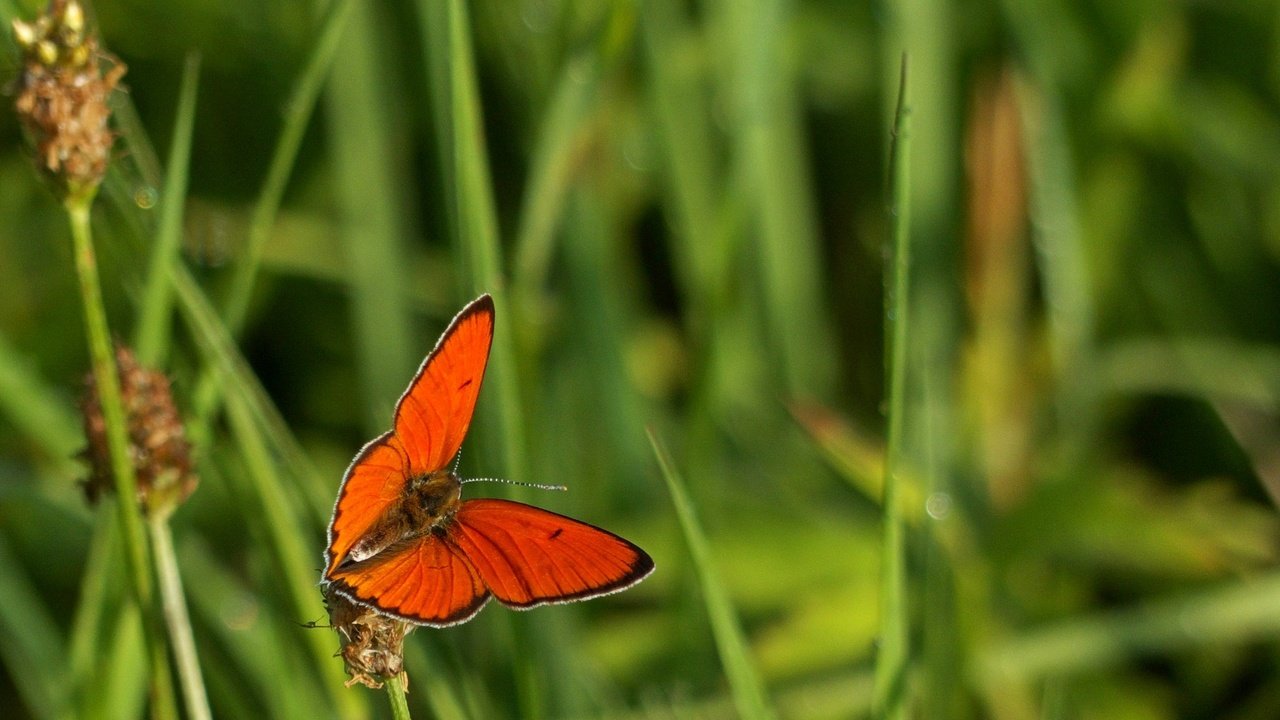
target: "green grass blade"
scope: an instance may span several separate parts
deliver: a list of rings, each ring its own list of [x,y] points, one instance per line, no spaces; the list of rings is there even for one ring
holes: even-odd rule
[[[507,296],[487,152],[483,140],[481,109],[466,5],[458,0],[439,1],[419,0],[419,11],[436,116],[437,144],[442,157],[444,187],[453,240],[459,252],[468,295],[486,292],[493,294],[498,319],[495,326],[493,347],[485,384],[499,400],[498,432],[491,432],[491,444],[502,452],[506,471],[516,478],[526,477],[525,440],[512,325],[520,318]]]
[[[102,657],[98,659],[99,668],[88,699],[91,704],[84,716],[88,720],[114,720],[118,718],[141,717],[146,701],[145,648],[142,641],[141,620],[137,608],[126,604],[112,619],[114,624],[107,627],[103,640],[105,646]]]
[[[79,420],[70,409],[68,399],[55,391],[17,350],[0,333],[0,410],[11,423],[52,462],[58,473],[65,477],[73,477],[83,470],[71,457],[83,444],[84,440]]]
[[[178,553],[182,565],[190,575],[204,579],[206,590],[192,596],[193,612],[211,632],[205,645],[230,661],[224,669],[238,687],[235,694],[248,699],[247,704],[272,717],[287,718],[321,717],[329,713],[325,695],[316,684],[320,679],[305,666],[307,648],[296,642],[296,623],[283,619],[270,607],[262,607],[261,594],[245,586],[243,579],[224,566],[215,555],[215,551],[193,537],[179,544]],[[298,668],[297,677],[287,690],[281,691],[279,678],[292,668]],[[332,632],[327,628],[317,627],[306,632],[323,635]],[[237,622],[228,622],[228,617],[235,617]],[[218,670],[211,667],[210,676]]]
[[[735,0],[719,4],[721,36],[727,43],[721,71],[733,102],[732,136],[735,172],[741,182],[750,215],[764,305],[765,334],[785,393],[792,397],[824,397],[834,377],[834,363],[815,216],[798,95],[782,41],[788,36],[791,5],[783,0]]]
[[[188,720],[209,720],[212,716],[198,658],[177,560],[173,547],[172,532],[165,516],[149,518],[148,527],[153,553],[162,609],[169,633],[169,640],[186,710]]]
[[[170,337],[173,301],[169,278],[168,267],[177,258],[181,245],[183,210],[186,201],[200,62],[199,54],[191,53],[187,58],[182,79],[164,187],[160,201],[160,222],[155,242],[150,254],[149,264],[135,337],[135,345],[140,363],[148,367],[156,367],[166,352]]]
[[[247,403],[235,392],[226,398],[230,423],[248,470],[243,489],[251,493],[252,519],[267,531],[280,584],[290,604],[289,608],[299,623],[326,615],[317,584],[318,578],[315,569],[320,556],[320,547],[308,549],[293,503],[285,492],[275,463]],[[359,696],[347,690],[341,662],[334,657],[336,639],[328,633],[316,633],[303,630],[303,637],[321,676],[324,689],[344,717],[358,717],[365,714]]]
[[[595,55],[585,53],[566,61],[535,143],[527,190],[523,200],[516,237],[512,284],[520,297],[533,297],[541,290],[548,276],[556,235],[564,211],[570,185],[583,159],[589,117],[598,95],[601,71]]]
[[[908,57],[903,55],[898,108],[895,116],[891,162],[892,180],[892,235],[891,278],[886,284],[885,312],[886,342],[886,383],[889,396],[883,490],[884,535],[881,576],[880,641],[875,674],[875,704],[877,717],[904,718],[907,714],[906,676],[909,659],[909,631],[905,536],[899,473],[903,463],[903,438],[906,403],[905,391],[909,311],[910,201],[910,140],[911,114]]]
[[[261,432],[268,440],[274,454],[278,454],[300,482],[290,486],[290,490],[298,495],[300,504],[306,507],[316,526],[326,525],[332,508],[332,483],[321,482],[316,471],[245,359],[240,353],[231,335],[194,279],[182,264],[175,262],[171,267],[173,283],[181,310],[204,357],[205,364],[216,369],[232,381],[226,386],[234,389],[248,406]],[[198,418],[193,418],[187,426],[195,440],[207,436],[210,428]]]
[[[1095,371],[1093,303],[1089,290],[1092,286],[1088,273],[1075,198],[1073,170],[1062,112],[1053,93],[1029,78],[1019,77],[1017,81],[1018,102],[1022,115],[1022,133],[1026,139],[1030,198],[1030,216],[1034,219],[1032,237],[1038,261],[1037,266],[1043,283],[1052,355],[1056,372],[1060,373],[1058,406],[1059,422],[1064,434],[1081,444],[1088,444],[1099,420],[1093,409],[1098,407],[1095,384],[1090,381]]]
[[[93,530],[82,575],[81,593],[72,622],[69,644],[69,666],[73,687],[82,694],[86,690],[93,671],[93,663],[101,658],[100,642],[110,634],[105,630],[109,609],[119,605],[110,581],[120,573],[119,560],[119,540],[116,523],[111,515],[95,512]]]
[[[281,131],[261,190],[251,216],[245,255],[236,269],[223,315],[233,334],[238,333],[243,322],[257,274],[263,245],[270,236],[289,179],[295,164],[301,144],[319,96],[341,45],[340,41],[355,5],[354,0],[334,0],[330,5],[316,35],[317,41],[286,103]]]
[[[1082,671],[1097,672],[1135,657],[1173,652],[1213,644],[1232,644],[1273,637],[1280,631],[1280,615],[1274,611],[1280,602],[1280,574],[1273,573],[1244,582],[1228,582],[1220,588],[1181,597],[1151,601],[1131,608],[1071,618],[994,645],[979,654],[973,667],[977,680],[994,686],[1025,682]]]
[[[679,4],[667,0],[655,0],[642,4],[640,29],[649,84],[646,89],[656,118],[665,175],[666,205],[673,224],[672,252],[686,295],[692,298],[720,287],[716,278],[724,274],[716,241],[716,191],[713,135],[708,120],[712,113],[700,90],[699,66],[687,48],[692,34],[687,17],[681,17]],[[704,299],[694,307],[707,305]]]
[[[384,110],[395,103],[384,81],[386,59],[375,51],[391,44],[377,26],[374,4],[358,3],[351,16],[340,51],[343,61],[333,66],[327,99],[330,144],[333,157],[333,184],[337,196],[352,293],[352,314],[358,370],[365,397],[364,429],[374,435],[385,430],[392,405],[416,367],[417,351],[411,350],[409,314],[404,289],[407,285],[402,238],[408,235],[401,219],[409,215],[402,201],[407,169],[397,165],[390,117]]]
[[[4,601],[0,603],[0,635],[6,639],[0,646],[0,658],[9,669],[9,674],[27,708],[38,718],[59,718],[70,717],[67,669],[63,638],[48,611],[41,601],[37,590],[26,575],[4,536],[0,534],[0,587],[4,587]]]
[[[701,588],[718,650],[732,691],[739,716],[747,720],[761,720],[774,717],[765,689],[754,666],[733,604],[720,579],[711,556],[709,543],[700,525],[692,503],[666,449],[653,431],[648,430],[649,439],[665,480],[680,523]]]
[[[514,478],[528,478],[527,450],[513,326],[521,321],[515,305],[510,302],[504,277],[495,202],[493,197],[488,155],[483,139],[482,116],[467,4],[458,0],[418,0],[421,39],[427,52],[428,90],[433,100],[436,135],[451,235],[460,260],[462,284],[470,289],[469,296],[485,291],[493,295],[497,317],[486,379],[491,397],[497,397],[498,421],[484,420],[481,424],[487,446],[500,452],[504,471]],[[511,618],[510,622],[520,650],[513,654],[520,713],[532,720],[543,715],[542,687],[532,649],[526,646],[533,634],[523,618]]]
[[[354,7],[354,0],[336,0],[330,6],[317,34],[317,41],[285,107],[284,120],[263,186],[251,216],[245,255],[235,270],[222,315],[233,336],[238,334],[243,324],[258,271],[263,247],[273,228],[288,180],[295,164],[300,146],[320,92],[335,58],[346,23]],[[218,370],[207,367],[198,382],[195,397],[196,417],[206,421],[216,409],[219,395]]]

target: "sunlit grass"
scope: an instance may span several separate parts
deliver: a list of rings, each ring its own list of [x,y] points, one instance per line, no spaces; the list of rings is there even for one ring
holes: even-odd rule
[[[305,8],[196,0],[153,15],[112,3],[95,8],[110,47],[132,66],[116,105],[119,148],[91,222],[111,336],[135,339],[145,359],[169,373],[196,448],[203,485],[167,523],[201,678],[213,717],[390,717],[388,699],[345,681],[318,591],[324,530],[343,469],[364,440],[387,428],[396,398],[450,315],[481,291],[496,297],[498,336],[461,470],[571,488],[526,499],[626,535],[654,555],[658,572],[626,594],[516,615],[494,604],[465,627],[417,631],[407,638],[408,714],[433,718],[858,717],[870,715],[972,718],[1273,716],[1276,538],[1277,343],[1276,128],[1273,12],[1259,4],[1165,8],[1155,17],[1074,7],[902,2],[874,12],[833,3],[599,3],[333,2]],[[134,605],[120,522],[82,503],[78,391],[89,366],[65,215],[36,180],[11,113],[0,113],[0,591],[0,701],[31,718],[132,717],[150,713],[146,616]],[[911,52],[911,157],[888,154],[902,51]],[[910,217],[910,290],[886,244]],[[3,26],[35,5],[0,0]],[[20,72],[6,50],[0,75]]]

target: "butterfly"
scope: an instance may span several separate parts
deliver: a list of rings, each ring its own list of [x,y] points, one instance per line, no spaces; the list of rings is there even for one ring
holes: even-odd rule
[[[632,587],[653,571],[653,561],[639,546],[601,528],[526,504],[500,499],[461,499],[462,481],[451,466],[466,435],[480,390],[493,337],[494,303],[486,293],[458,312],[395,406],[393,428],[364,446],[345,473],[329,525],[323,582],[343,596],[388,615],[417,624],[442,627],[464,622],[475,616],[492,596],[513,609],[588,599]]]

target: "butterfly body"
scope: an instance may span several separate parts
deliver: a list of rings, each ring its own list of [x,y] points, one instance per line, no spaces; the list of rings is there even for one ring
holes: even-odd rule
[[[523,609],[549,603],[570,602],[619,591],[639,582],[653,570],[653,562],[643,550],[613,533],[565,516],[525,504],[497,499],[461,499],[462,481],[450,468],[468,428],[487,362],[493,327],[493,301],[485,294],[458,313],[397,404],[393,429],[363,447],[345,474],[329,528],[323,580],[341,595],[395,617],[420,624],[443,626],[470,620],[492,596],[512,608]]]
[[[439,471],[431,474],[411,478],[406,485],[400,501],[388,507],[382,516],[361,537],[352,547],[337,569],[375,558],[380,553],[400,543],[411,541],[430,532],[435,528],[452,519],[461,502],[461,479],[450,471]]]

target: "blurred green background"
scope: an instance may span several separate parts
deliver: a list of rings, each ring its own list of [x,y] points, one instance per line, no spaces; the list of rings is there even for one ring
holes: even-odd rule
[[[1280,465],[1280,17],[1275,2],[787,2],[768,0],[278,2],[103,0],[93,10],[107,48],[127,64],[116,159],[95,207],[94,224],[112,332],[131,339],[165,204],[182,211],[177,304],[163,364],[196,443],[202,485],[170,521],[210,705],[216,717],[388,717],[381,693],[342,686],[336,635],[324,628],[317,582],[330,504],[350,456],[387,425],[397,396],[454,311],[483,290],[498,293],[499,335],[461,473],[569,486],[569,493],[517,492],[520,498],[615,530],[651,552],[658,571],[636,589],[593,602],[514,614],[494,604],[465,627],[417,631],[408,638],[409,705],[417,717],[710,718],[750,714],[743,687],[779,718],[848,718],[870,714],[879,629],[886,317],[909,314],[902,469],[909,661],[902,692],[912,718],[1272,718],[1280,715],[1280,572],[1275,571]],[[0,705],[18,717],[129,717],[147,712],[145,657],[110,512],[85,506],[77,398],[89,365],[65,213],[37,178],[12,111],[0,118]],[[910,52],[911,296],[885,311],[890,133],[902,52]],[[669,449],[710,547],[708,566],[695,564],[645,429]],[[201,55],[189,167],[169,158],[187,53]],[[0,0],[0,21],[35,17],[37,3]],[[6,41],[0,80],[17,82],[21,59]],[[166,197],[164,167],[188,186]]]

